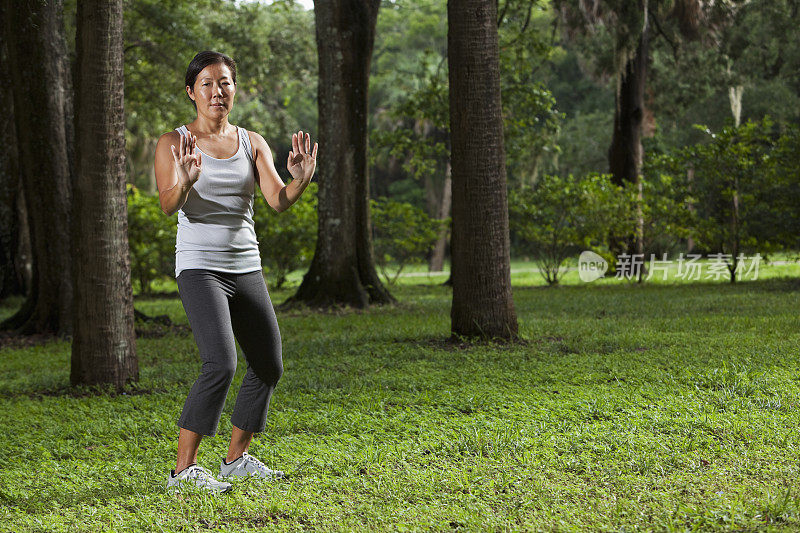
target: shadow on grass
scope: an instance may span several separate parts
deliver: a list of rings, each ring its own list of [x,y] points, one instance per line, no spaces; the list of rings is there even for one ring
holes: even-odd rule
[[[46,398],[86,398],[102,396],[112,398],[127,396],[135,396],[171,392],[170,388],[164,386],[154,387],[141,387],[137,382],[126,385],[122,390],[117,390],[110,386],[74,386],[66,384],[43,386],[35,386],[17,390],[0,390],[0,399],[26,398],[38,400]]]

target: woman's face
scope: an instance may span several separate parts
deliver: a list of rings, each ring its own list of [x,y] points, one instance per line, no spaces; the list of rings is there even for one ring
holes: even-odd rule
[[[230,68],[223,62],[206,66],[198,75],[193,88],[186,87],[187,93],[196,102],[198,114],[208,115],[212,118],[217,118],[229,114],[232,108],[236,90]]]

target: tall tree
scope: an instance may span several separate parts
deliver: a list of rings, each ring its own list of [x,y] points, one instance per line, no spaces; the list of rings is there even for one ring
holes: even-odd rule
[[[0,103],[0,300],[11,295],[24,295],[26,291],[25,282],[17,260],[21,230],[19,211],[18,206],[21,202],[20,180],[18,164],[13,102],[13,98],[1,98]],[[8,61],[7,40],[4,27],[0,26],[0,79],[12,79]],[[5,20],[5,3],[0,1],[0,20]]]
[[[492,0],[448,0],[448,53],[450,100],[450,121],[452,176],[452,234],[451,241],[453,300],[451,311],[451,330],[454,335],[507,339],[516,337],[518,329],[510,282],[510,252],[503,125],[500,89],[500,71],[497,26],[497,4]]]
[[[0,329],[13,329],[17,334],[50,333],[66,336],[72,333],[72,293],[70,255],[69,212],[71,193],[67,117],[69,84],[61,0],[46,2],[35,0],[3,1],[5,15],[0,19],[6,36],[19,162],[31,240],[32,270],[31,288],[23,305],[16,313],[1,324]]]
[[[612,141],[608,151],[609,169],[616,184],[635,184],[640,200],[637,206],[637,227],[634,241],[627,244],[629,251],[643,254],[643,219],[641,210],[642,188],[642,164],[644,155],[642,136],[646,114],[645,95],[651,44],[654,35],[662,35],[675,47],[677,36],[692,40],[717,31],[737,5],[748,0],[724,0],[709,2],[698,0],[555,0],[554,4],[571,40],[587,40],[601,35],[611,39],[612,65],[599,65],[612,71],[616,81],[614,121]],[[592,54],[603,55],[596,50],[598,41],[594,40]],[[623,245],[618,241],[615,246],[621,249]],[[671,21],[673,28],[666,27]]]
[[[72,345],[71,380],[73,384],[110,383],[120,390],[129,380],[138,380],[138,367],[135,346],[133,296],[130,275],[130,259],[127,234],[127,206],[124,145],[123,8],[122,0],[84,0],[78,3],[77,13],[76,50],[77,54],[75,122],[76,140],[76,176],[72,217],[73,231],[74,332]]]
[[[388,303],[394,300],[379,279],[375,269],[370,229],[367,152],[367,98],[369,74],[378,10],[381,0],[315,0],[316,35],[319,61],[319,146],[318,239],[312,263],[297,292],[282,305],[290,305],[301,302],[314,306],[326,307],[341,304],[364,307],[372,303]]]

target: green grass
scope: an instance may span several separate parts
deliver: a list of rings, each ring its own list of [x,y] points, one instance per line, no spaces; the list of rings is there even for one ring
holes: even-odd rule
[[[514,275],[514,297],[524,344],[447,347],[451,290],[436,284],[447,276],[404,277],[392,290],[400,305],[333,314],[279,313],[286,371],[273,396],[266,431],[255,439],[251,452],[290,477],[272,484],[241,483],[229,495],[175,497],[162,490],[176,450],[176,420],[199,367],[194,340],[188,332],[137,340],[142,380],[130,394],[86,396],[67,392],[70,345],[63,342],[0,351],[0,531],[239,531],[266,528],[278,530],[661,530],[797,530],[800,526],[800,415],[799,280],[796,265],[766,267],[758,281],[738,284],[673,282],[638,285],[611,279],[583,284],[572,271],[562,287],[546,288],[536,272]],[[215,472],[230,430],[229,418],[245,366],[242,360],[216,436],[203,441],[198,462]],[[167,314],[182,325],[187,321],[178,298],[137,298],[136,307],[149,314]],[[292,293],[290,288],[270,291],[276,304]],[[9,315],[18,301],[5,302],[0,317]],[[174,281],[161,288],[174,292]]]

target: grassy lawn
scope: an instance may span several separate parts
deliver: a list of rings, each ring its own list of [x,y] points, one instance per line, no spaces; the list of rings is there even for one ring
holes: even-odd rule
[[[758,280],[734,285],[724,282],[658,282],[639,285],[612,279],[582,284],[572,270],[559,288],[546,288],[532,263],[514,262],[514,297],[524,345],[449,346],[443,342],[449,332],[450,289],[437,285],[447,276],[404,276],[391,290],[401,303],[396,306],[328,314],[279,313],[286,371],[274,394],[265,433],[256,437],[250,451],[270,466],[284,470],[289,478],[272,484],[238,483],[231,495],[174,497],[163,490],[176,451],[176,420],[199,369],[195,342],[188,331],[137,339],[142,381],[127,394],[89,396],[67,392],[70,347],[65,341],[24,348],[7,347],[0,352],[0,531],[240,531],[264,528],[279,530],[661,530],[797,530],[800,526],[800,410],[799,266],[765,266]],[[242,360],[216,436],[203,441],[198,462],[216,472],[227,445],[232,407],[245,366]],[[135,307],[149,314],[167,314],[179,324],[187,324],[179,298],[137,298]],[[276,304],[292,293],[289,288],[270,291]],[[13,312],[13,300],[0,309],[0,318]],[[176,291],[172,280],[159,289]]]

